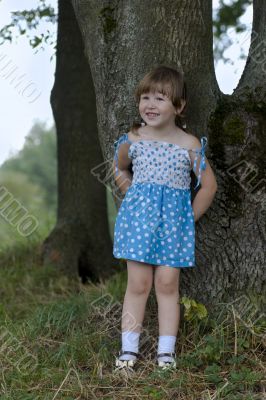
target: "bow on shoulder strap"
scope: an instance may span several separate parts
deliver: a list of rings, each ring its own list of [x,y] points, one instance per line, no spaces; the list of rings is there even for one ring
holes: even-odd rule
[[[197,183],[195,187],[193,188],[195,189],[198,187],[201,181],[201,171],[206,169],[205,150],[205,149],[207,145],[207,141],[208,141],[206,136],[203,136],[201,139],[201,148],[199,149],[192,150],[197,153],[197,154],[194,161],[193,169],[195,172],[196,168],[196,164],[199,156],[201,156],[201,158],[199,168],[199,174],[197,179]]]

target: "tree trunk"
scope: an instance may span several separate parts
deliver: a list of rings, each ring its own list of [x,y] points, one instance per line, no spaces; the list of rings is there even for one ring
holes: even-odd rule
[[[209,143],[206,155],[217,177],[218,191],[212,205],[196,224],[196,268],[192,270],[182,270],[181,294],[190,296],[211,306],[221,301],[234,301],[240,292],[260,294],[265,286],[265,211],[262,207],[262,194],[254,198],[255,192],[244,190],[236,177],[238,163],[242,160],[256,166],[258,171],[257,180],[265,173],[265,146],[262,141],[265,137],[265,95],[262,104],[258,103],[254,94],[249,103],[246,99],[260,86],[260,92],[265,93],[265,81],[256,75],[251,79],[257,63],[264,56],[255,52],[256,42],[251,45],[251,54],[256,53],[257,61],[250,54],[247,66],[238,90],[231,96],[223,95],[217,85],[214,69],[212,43],[212,0],[191,1],[171,0],[151,0],[147,8],[147,2],[138,0],[111,1],[97,0],[72,0],[85,45],[85,52],[91,68],[96,95],[99,137],[104,153],[105,160],[111,160],[113,156],[113,141],[128,129],[137,116],[137,109],[133,96],[134,88],[141,77],[154,65],[165,64],[181,67],[184,71],[188,82],[189,101],[187,117],[189,130],[198,137],[208,135]],[[261,2],[257,0],[254,4],[254,26],[258,29],[259,39],[264,41],[262,47],[265,47],[265,0]],[[197,193],[192,192],[192,200]]]
[[[183,1],[160,1],[156,0],[150,1],[148,9],[146,3],[139,0],[114,1],[78,0],[72,0],[85,45],[85,50],[92,72],[96,94],[99,138],[104,152],[105,160],[110,163],[113,156],[113,142],[121,133],[126,131],[138,117],[136,105],[133,96],[134,89],[138,81],[152,65],[169,63],[184,70],[188,83],[188,88],[190,93],[188,115],[189,128],[198,136],[205,134],[210,114],[215,107],[219,91],[214,72],[212,48],[212,12],[211,1],[197,2],[197,5],[193,0]],[[114,200],[119,208],[122,195],[115,190]],[[109,180],[110,186],[114,189],[113,182]],[[200,93],[197,99],[194,93]],[[192,190],[192,200],[195,194]],[[195,177],[192,176],[192,185]]]
[[[211,248],[216,250],[212,253],[211,271],[202,278],[208,280],[214,296],[219,290],[221,294],[226,291],[229,298],[234,299],[245,293],[251,296],[255,295],[260,302],[259,308],[265,307],[265,265],[266,243],[266,181],[265,177],[266,161],[265,129],[266,125],[266,6],[266,0],[260,1],[254,0],[253,27],[248,58],[244,71],[237,87],[231,96],[223,95],[209,121],[209,135],[215,169],[219,179],[218,183],[219,189],[216,198],[215,205],[205,218],[206,224],[202,225],[202,232],[198,237],[198,246],[203,250],[198,259],[203,263],[207,261],[204,252],[205,248],[208,255]],[[205,226],[212,225],[212,232],[208,238],[205,237]]]
[[[51,95],[51,102],[57,130],[58,160],[58,205],[57,224],[43,245],[43,255],[44,263],[52,263],[74,278],[80,274],[84,283],[88,278],[94,281],[107,278],[114,271],[117,264],[112,256],[112,243],[109,233],[106,198],[106,186],[90,171],[96,166],[101,164],[103,160],[98,138],[96,117],[95,94],[89,66],[84,53],[84,46],[71,2],[61,0],[59,4],[58,33],[57,44],[57,59],[54,85]]]

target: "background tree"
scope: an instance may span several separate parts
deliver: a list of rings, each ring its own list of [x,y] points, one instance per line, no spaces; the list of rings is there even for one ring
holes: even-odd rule
[[[57,131],[58,187],[58,209],[56,225],[43,245],[43,255],[44,263],[54,263],[69,274],[77,278],[77,271],[81,275],[84,282],[88,279],[97,280],[108,277],[115,268],[116,263],[112,256],[112,247],[107,216],[106,189],[91,173],[91,169],[103,162],[99,144],[96,113],[95,96],[89,65],[84,54],[84,47],[71,2],[72,1],[59,1],[58,18],[57,51],[55,81],[51,96],[51,102]]]
[[[108,277],[116,268],[117,263],[112,256],[112,243],[109,230],[106,188],[90,173],[91,169],[103,162],[102,153],[98,142],[97,125],[94,90],[89,67],[83,51],[84,47],[75,16],[71,1],[58,1],[58,17],[54,14],[54,9],[42,0],[36,9],[19,11],[12,13],[12,22],[2,29],[0,33],[4,41],[13,39],[13,31],[17,29],[20,34],[26,34],[29,38],[31,46],[37,49],[54,40],[48,31],[31,36],[30,32],[36,30],[41,19],[46,19],[50,22],[58,21],[55,83],[50,97],[56,125],[57,139],[58,179],[58,202],[57,223],[48,238],[44,241],[43,250],[43,262],[54,264],[68,274],[76,277],[79,272],[84,282],[89,278],[95,280]]]
[[[38,228],[28,237],[21,236],[16,228],[16,224],[10,224],[4,217],[2,220],[0,237],[1,249],[15,245],[18,241],[28,245],[29,241],[36,240],[40,241],[50,231],[54,224],[56,219],[57,197],[57,169],[56,146],[56,137],[54,127],[47,128],[45,123],[36,122],[25,139],[25,143],[21,151],[15,154],[3,163],[0,169],[0,184],[5,190],[9,191],[13,198],[19,202],[17,206],[26,208],[29,214],[34,216],[38,222]],[[4,198],[4,206],[8,200]]]
[[[31,242],[37,241],[39,242],[43,237],[52,227],[55,221],[54,211],[49,208],[48,209],[44,199],[45,198],[43,189],[38,185],[33,183],[27,175],[11,169],[4,171],[0,168],[0,182],[1,192],[0,201],[1,219],[0,242],[0,253],[4,252],[7,248],[17,245],[18,242],[27,246]],[[19,221],[22,221],[23,214],[18,211],[23,209],[26,210],[26,215],[29,215],[33,217],[34,226],[32,226],[34,229],[30,236],[22,236],[18,227],[20,225]],[[19,213],[17,217],[16,216],[17,211]],[[5,192],[7,195],[3,196]]]
[[[46,124],[41,122],[36,122],[25,139],[25,143],[21,151],[4,162],[0,169],[3,172],[18,172],[24,174],[32,184],[39,186],[43,193],[45,207],[51,210],[52,213],[56,214],[57,202],[57,173],[56,140],[55,129],[54,127],[46,128]]]

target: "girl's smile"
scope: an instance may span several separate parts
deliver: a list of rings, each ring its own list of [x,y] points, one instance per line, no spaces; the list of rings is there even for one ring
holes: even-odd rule
[[[159,114],[150,112],[147,112],[146,114],[148,118],[152,118],[153,119],[155,117],[159,116]]]
[[[170,99],[165,95],[159,92],[147,92],[149,93],[144,93],[140,96],[139,109],[140,114],[143,120],[149,125],[157,129],[160,128],[174,127],[175,125],[176,110]]]

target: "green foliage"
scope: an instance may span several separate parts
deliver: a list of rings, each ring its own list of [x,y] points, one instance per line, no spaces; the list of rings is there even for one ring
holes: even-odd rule
[[[35,237],[39,239],[45,236],[55,223],[57,200],[57,170],[56,147],[56,139],[54,128],[46,129],[44,124],[36,123],[26,138],[25,144],[22,150],[16,155],[6,161],[0,168],[0,187],[8,194],[8,198],[2,198],[2,205],[8,207],[9,203],[13,202],[12,210],[13,214],[20,212],[32,216],[37,222],[37,229],[31,233],[30,237],[24,237],[18,229],[19,221],[18,217],[14,222],[10,216],[6,217],[4,212],[0,213],[1,222],[0,241],[2,250],[8,246],[12,246],[15,242],[22,243],[27,243]]]
[[[32,48],[43,48],[44,44],[54,45],[56,50],[55,40],[51,31],[47,29],[45,33],[39,33],[38,30],[42,20],[52,24],[57,23],[57,16],[53,7],[46,3],[49,0],[40,0],[37,8],[33,9],[11,12],[11,22],[5,26],[0,31],[0,45],[7,41],[11,42],[14,38],[14,31],[17,30],[19,34],[15,37],[26,35]],[[223,55],[225,51],[232,43],[227,33],[229,28],[234,27],[237,34],[246,30],[246,25],[240,22],[240,19],[249,5],[252,4],[252,0],[232,0],[230,4],[226,4],[224,0],[220,0],[218,11],[215,13],[213,21],[214,45],[214,55],[217,62],[221,58],[225,63],[230,60]],[[117,27],[117,22],[114,17],[115,7],[105,6],[99,13],[102,23],[106,41],[109,36]],[[29,32],[31,31],[38,32],[31,38]],[[242,58],[246,57],[242,54]]]
[[[189,352],[185,354],[177,360],[177,364],[178,368],[189,368],[190,370],[197,369],[203,365],[204,364],[203,361],[197,356],[199,355],[194,352],[190,353]]]
[[[231,365],[235,365],[239,364],[241,365],[245,360],[245,355],[243,354],[241,354],[237,356],[234,355],[228,359],[227,360],[226,362]],[[241,339],[242,338],[238,339],[241,340]]]
[[[203,338],[203,342],[201,346],[196,351],[198,356],[205,362],[215,362],[219,361],[222,357],[224,350],[224,342],[222,337],[217,337],[213,335],[207,335]]]
[[[184,296],[180,299],[180,303],[184,305],[185,309],[185,313],[184,315],[185,317],[188,321],[201,319],[206,318],[207,314],[207,312],[206,308],[203,304],[199,303],[198,303],[193,299],[189,299],[188,297]]]
[[[32,211],[38,210],[43,204],[43,192],[40,186],[38,186],[31,182],[28,176],[21,172],[10,169],[11,170],[6,170],[0,169],[0,181],[1,187],[5,187],[10,192],[13,197],[18,199],[25,207],[30,207]]]
[[[120,272],[119,272],[109,279],[107,283],[107,290],[112,296],[115,301],[121,301],[123,298],[126,289],[127,281],[126,276],[127,278],[127,273],[126,269],[125,269]]]
[[[213,23],[214,27],[214,35],[219,37],[223,34],[226,34],[228,27],[236,27],[236,32],[242,32],[246,29],[245,25],[240,23],[239,19],[245,12],[248,5],[252,4],[252,0],[233,0],[230,4],[226,4],[224,0],[220,0],[219,8],[217,14],[216,18]]]
[[[231,0],[230,4],[226,4],[224,0],[220,0],[218,10],[214,17],[213,22],[214,46],[214,57],[216,61],[222,59],[225,63],[230,60],[224,56],[225,50],[231,46],[232,42],[228,35],[228,28],[235,28],[236,34],[244,31],[248,28],[246,25],[240,22],[240,19],[246,10],[247,7],[252,4],[252,0]],[[243,55],[242,53],[242,58],[247,58]]]
[[[57,202],[57,161],[56,138],[54,127],[47,129],[45,123],[38,122],[33,125],[31,130],[25,139],[25,143],[23,148],[20,152],[3,163],[0,170],[2,172],[18,172],[25,175],[31,183],[36,185],[43,189],[44,204],[55,211]]]
[[[26,175],[19,172],[7,171],[5,172],[0,170],[0,187],[4,189],[7,196],[0,203],[3,207],[3,209],[0,214],[0,222],[1,226],[0,235],[0,249],[2,250],[8,246],[12,246],[16,243],[28,243],[34,236],[39,238],[45,234],[54,220],[52,210],[48,210],[44,202],[44,192],[40,187],[32,183]],[[21,235],[19,228],[20,221],[27,215],[32,216],[36,222],[36,230],[28,237]],[[6,207],[8,211],[3,211]]]
[[[57,22],[57,16],[54,9],[51,5],[47,4],[46,0],[39,0],[39,5],[34,9],[30,9],[19,11],[15,11],[11,12],[11,22],[5,26],[0,30],[0,46],[7,41],[12,42],[16,36],[16,38],[25,35],[29,39],[29,43],[32,48],[40,48],[44,49],[43,45],[53,45],[56,50],[56,42],[54,37],[54,33],[47,29],[45,33],[39,31],[42,20],[53,25]],[[30,34],[31,30],[35,32],[33,38]],[[13,33],[17,31],[18,32],[16,35]]]
[[[234,385],[239,390],[245,390],[249,388],[251,388],[259,381],[263,379],[264,375],[260,372],[254,371],[249,368],[245,366],[240,366],[239,370],[234,370],[230,371],[229,376],[228,378],[232,385]]]
[[[35,314],[34,312],[29,322],[29,326],[34,327],[34,331],[28,330],[28,337],[35,336],[39,334],[55,338],[59,336],[71,334],[79,322],[79,319],[83,321],[87,314],[87,304],[85,304],[83,298],[75,295],[70,295],[69,299],[62,302],[57,301],[55,304],[52,304],[42,307],[41,313],[39,309]]]
[[[206,375],[206,379],[208,382],[217,384],[224,380],[223,379],[220,374],[222,369],[218,364],[211,364],[205,368],[204,372]]]
[[[159,400],[164,399],[165,397],[165,393],[161,390],[159,388],[155,387],[147,386],[149,387],[144,387],[144,393],[145,393],[150,396],[149,397],[150,399]]]

